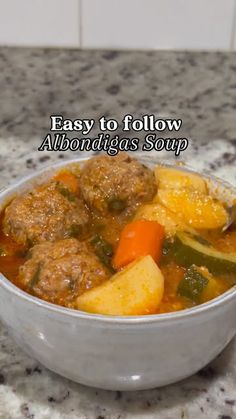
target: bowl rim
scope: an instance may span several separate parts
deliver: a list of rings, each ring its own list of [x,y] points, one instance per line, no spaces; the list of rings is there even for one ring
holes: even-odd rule
[[[115,316],[90,313],[68,308],[45,301],[26,292],[17,286],[0,273],[0,278],[1,284],[8,292],[13,294],[17,297],[48,311],[83,320],[94,321],[102,323],[113,323],[123,325],[133,324],[134,325],[142,324],[161,323],[168,321],[178,320],[195,317],[202,314],[206,314],[213,311],[217,307],[227,303],[236,298],[236,284],[228,290],[214,299],[196,306],[177,311],[150,315],[130,316]],[[75,163],[85,162],[95,155],[90,156],[79,157],[72,159],[66,159],[62,162],[49,165],[42,165],[40,170],[31,173],[23,177],[16,179],[0,190],[0,205],[16,188],[35,180],[42,175],[52,172],[56,169]],[[224,187],[230,189],[236,188],[228,182],[221,179],[213,175],[208,170],[203,174],[187,165],[179,165],[174,161],[172,162],[164,160],[155,160],[147,156],[138,156],[138,160],[150,165],[158,164],[167,167],[173,167],[180,170],[199,174],[205,178],[218,182]]]

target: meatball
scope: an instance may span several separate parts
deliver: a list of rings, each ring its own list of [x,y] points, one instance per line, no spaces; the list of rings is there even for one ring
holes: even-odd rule
[[[67,189],[62,187],[54,180],[35,189],[31,192],[26,193],[16,198],[6,207],[3,222],[4,233],[12,237],[18,243],[28,246],[45,241],[53,241],[73,236],[73,232],[82,228],[87,224],[89,219],[88,212],[84,202],[71,193]]]
[[[79,242],[77,239],[71,238],[52,243],[48,242],[36,245],[30,250],[30,258],[20,267],[19,274],[19,279],[26,290],[39,297],[58,304],[66,306],[73,306],[73,300],[87,290],[99,285],[109,278],[110,274],[93,253],[88,248],[84,242]]]
[[[127,208],[134,209],[137,203],[145,202],[151,200],[156,192],[156,184],[154,174],[151,170],[125,153],[121,153],[114,157],[102,155],[92,159],[87,162],[81,172],[81,183],[80,185],[83,196],[87,204],[90,208],[102,213],[107,212],[120,212]]]

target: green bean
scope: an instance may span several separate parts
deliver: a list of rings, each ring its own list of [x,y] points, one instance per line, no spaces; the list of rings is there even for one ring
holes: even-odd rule
[[[40,279],[40,275],[41,267],[40,263],[38,263],[37,267],[29,284],[29,288],[32,290],[37,283],[38,283]]]
[[[70,228],[69,229],[68,233],[69,237],[77,237],[81,235],[82,231],[82,226],[78,224],[72,224]]]
[[[118,214],[122,212],[126,207],[126,201],[117,197],[112,197],[114,198],[110,198],[108,202],[108,210],[112,213]]]
[[[70,190],[64,187],[59,184],[57,184],[57,188],[58,190],[61,194],[63,196],[68,199],[68,200],[72,202],[75,201],[76,198],[74,194],[69,191]]]
[[[111,258],[113,254],[113,249],[112,245],[105,240],[101,237],[101,236],[97,235],[91,240],[91,243],[94,248],[95,253],[100,260],[109,270],[113,272],[114,271],[111,264]]]

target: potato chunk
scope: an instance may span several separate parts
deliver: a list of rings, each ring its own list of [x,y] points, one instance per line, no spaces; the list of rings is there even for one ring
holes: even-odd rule
[[[194,190],[199,192],[203,194],[207,194],[207,188],[205,180],[200,176],[194,173],[189,172],[173,168],[163,167],[158,165],[155,169],[155,175],[158,186],[161,189],[174,189],[178,190],[183,189]]]
[[[129,316],[136,315],[145,315],[155,313],[162,299],[164,291],[164,279],[160,270],[153,260],[151,256],[146,256],[129,265],[123,270],[114,275],[110,280],[92,290],[86,292],[77,298],[77,309],[92,313],[111,315]]]
[[[222,203],[214,199],[210,196],[202,194],[196,191],[183,190],[174,190],[160,189],[158,192],[157,198],[159,202],[170,210],[177,214],[182,221],[188,224],[193,228],[198,229],[214,229],[221,228],[228,220],[228,214]]]
[[[152,221],[156,221],[160,224],[165,228],[165,232],[167,237],[171,237],[175,235],[176,231],[186,231],[193,232],[193,229],[183,222],[181,218],[178,218],[178,216],[167,208],[160,204],[156,203],[152,203],[150,204],[142,205],[138,210],[135,216],[135,219],[144,219]]]

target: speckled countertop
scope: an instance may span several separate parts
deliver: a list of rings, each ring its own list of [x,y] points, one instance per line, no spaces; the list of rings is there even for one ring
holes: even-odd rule
[[[72,118],[110,116],[120,120],[124,113],[130,113],[137,117],[147,114],[164,115],[183,119],[182,135],[191,139],[189,149],[180,157],[195,167],[203,170],[208,168],[214,173],[236,184],[236,54],[218,53],[162,52],[129,52],[14,49],[0,48],[0,187],[18,177],[53,161],[75,157],[74,153],[38,152],[38,148],[49,128],[49,114],[59,114]],[[27,356],[18,348],[2,325],[0,331],[0,419],[129,419],[134,418],[155,419],[236,419],[236,340],[232,341],[222,354],[207,367],[194,376],[179,383],[165,388],[148,391],[127,393],[102,391],[78,385],[52,373]],[[155,153],[155,157],[170,158],[170,153]]]

